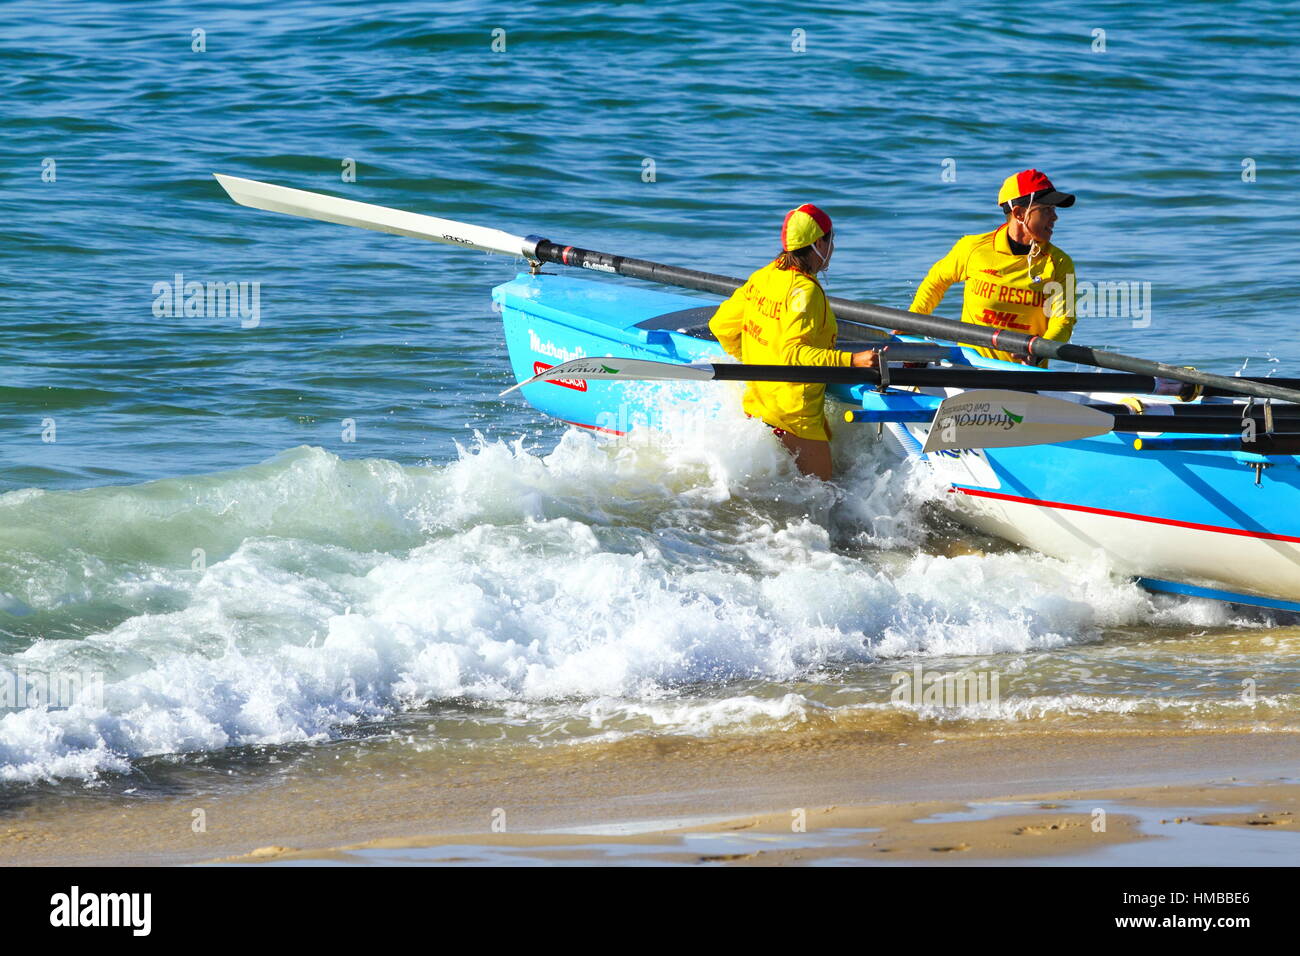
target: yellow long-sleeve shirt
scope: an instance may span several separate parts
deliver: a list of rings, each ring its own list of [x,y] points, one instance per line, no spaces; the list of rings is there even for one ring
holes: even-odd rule
[[[1073,259],[1050,243],[1028,265],[1025,256],[1012,252],[1005,224],[992,232],[961,237],[945,257],[934,264],[918,288],[908,311],[929,315],[939,304],[949,287],[956,282],[965,282],[961,321],[1011,330],[1063,342],[1069,341],[1076,320],[1064,296],[1047,296],[1043,287],[1054,282],[1064,286],[1074,271]],[[1011,361],[1010,353],[978,347],[980,355]]]
[[[745,363],[846,367],[851,365],[852,353],[834,349],[838,325],[822,288],[813,277],[794,269],[781,269],[774,262],[753,273],[745,284],[720,305],[709,325],[725,351]],[[825,385],[770,382],[749,382],[743,401],[745,412],[801,438],[829,440],[829,432],[824,413]]]

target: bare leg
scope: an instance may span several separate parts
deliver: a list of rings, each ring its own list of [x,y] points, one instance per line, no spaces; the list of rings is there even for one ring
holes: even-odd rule
[[[777,436],[795,458],[796,466],[802,474],[814,476],[826,482],[832,479],[832,461],[829,441],[799,438],[788,433]]]

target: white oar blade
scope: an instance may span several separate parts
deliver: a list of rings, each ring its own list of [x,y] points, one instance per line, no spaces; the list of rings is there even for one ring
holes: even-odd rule
[[[235,202],[250,207],[334,223],[514,256],[527,256],[527,242],[523,237],[513,236],[503,231],[267,183],[214,173],[215,178]]]
[[[1077,403],[1016,391],[990,389],[968,391],[943,400],[936,412],[923,451],[1008,447],[1065,442],[1094,436],[1110,431],[1114,423],[1113,416]]]
[[[626,359],[608,357],[574,359],[552,367],[502,392],[502,396],[517,389],[540,381],[610,379],[630,381],[657,380],[711,381],[715,377],[711,366],[690,366],[644,360]]]

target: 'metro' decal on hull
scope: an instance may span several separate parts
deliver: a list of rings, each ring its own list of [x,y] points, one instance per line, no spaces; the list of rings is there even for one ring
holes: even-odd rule
[[[580,379],[563,379],[559,380],[551,380],[549,384],[557,385],[583,392],[587,392],[587,381]],[[554,366],[537,361],[535,361],[533,366],[534,370],[534,375],[540,374],[554,367]]]

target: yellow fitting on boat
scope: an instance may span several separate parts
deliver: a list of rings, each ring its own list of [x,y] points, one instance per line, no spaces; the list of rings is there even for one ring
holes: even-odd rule
[[[1142,450],[1143,442],[1142,438],[1135,438],[1133,444],[1134,450]]]
[[[847,423],[854,423],[854,414],[853,410],[846,410],[844,413],[844,421]]]
[[[1142,414],[1145,409],[1144,403],[1136,396],[1129,396],[1120,400],[1120,404],[1124,405],[1130,408],[1137,414]]]
[[[1201,398],[1203,391],[1203,386],[1198,384],[1189,384],[1191,388],[1185,388],[1180,391],[1178,396],[1180,401],[1185,402],[1195,401]],[[1183,367],[1192,370],[1196,370],[1195,366],[1185,366]]]

